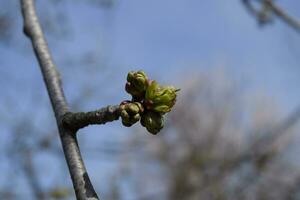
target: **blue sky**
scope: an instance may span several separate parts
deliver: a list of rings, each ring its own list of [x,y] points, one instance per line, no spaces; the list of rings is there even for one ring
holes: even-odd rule
[[[220,67],[224,67],[230,76],[238,82],[245,84],[248,91],[258,91],[274,99],[283,108],[283,113],[287,114],[300,104],[300,96],[298,92],[300,66],[300,35],[279,20],[275,18],[274,23],[263,28],[259,28],[254,18],[249,14],[238,0],[147,0],[119,0],[113,9],[109,10],[89,5],[80,1],[71,2],[71,0],[61,2],[57,8],[68,16],[67,28],[71,30],[67,36],[59,39],[47,32],[50,48],[56,63],[61,71],[68,100],[72,103],[74,99],[82,95],[82,84],[93,89],[99,88],[99,94],[94,94],[84,102],[79,102],[79,110],[90,110],[109,104],[117,104],[122,100],[128,97],[123,89],[126,73],[131,70],[138,69],[143,69],[152,77],[165,83],[181,84],[178,77],[191,73],[200,73]],[[21,16],[18,7],[12,7],[16,22],[15,37],[10,45],[0,45],[0,84],[4,98],[0,99],[1,103],[0,110],[3,114],[4,122],[13,121],[14,117],[10,113],[24,112],[19,117],[26,116],[26,113],[40,113],[33,122],[38,125],[46,120],[45,127],[54,127],[54,121],[37,63],[28,40],[22,35]],[[95,144],[104,140],[114,142],[127,136],[121,129],[120,122],[115,122],[104,127],[91,127],[83,132],[91,132],[90,136],[80,135],[80,140],[88,140],[91,136]],[[87,161],[87,165],[94,180],[99,186],[104,183],[98,180],[105,180],[107,175],[113,172],[114,162]],[[282,1],[276,1],[299,19],[300,2],[290,0]],[[94,62],[92,67],[84,66],[79,62],[81,56],[92,52]],[[40,15],[56,12],[56,8],[37,1]],[[7,124],[2,123],[3,129],[0,139],[0,146],[10,138]],[[34,110],[37,98],[40,105],[38,111]],[[100,166],[103,171],[100,175],[97,170]],[[105,132],[101,138],[97,132]],[[57,26],[58,31],[66,28]],[[8,2],[0,0],[0,5]],[[17,1],[11,1],[15,6]],[[45,12],[43,6],[48,6]],[[0,167],[9,168],[0,164]]]
[[[187,1],[177,0],[173,1],[169,0],[161,1],[156,0],[150,1],[142,1],[132,0],[130,1],[118,1],[114,10],[100,13],[97,8],[85,7],[79,4],[69,9],[73,20],[80,24],[73,27],[78,36],[74,38],[74,45],[89,49],[95,41],[87,39],[95,32],[99,32],[99,36],[96,42],[100,47],[100,54],[109,54],[110,65],[121,71],[115,78],[120,81],[128,70],[142,68],[155,77],[169,81],[183,71],[206,70],[220,66],[228,68],[229,73],[238,79],[247,79],[252,87],[261,89],[273,96],[281,102],[286,105],[286,109],[290,110],[297,105],[300,99],[296,91],[298,80],[299,51],[300,37],[296,32],[276,18],[273,24],[265,27],[259,28],[254,18],[247,12],[239,1],[223,1],[219,0],[213,1],[201,1],[191,0]],[[293,15],[297,16],[295,11],[299,4],[291,1],[279,1],[280,5],[291,11]],[[80,12],[80,19],[74,15]]]

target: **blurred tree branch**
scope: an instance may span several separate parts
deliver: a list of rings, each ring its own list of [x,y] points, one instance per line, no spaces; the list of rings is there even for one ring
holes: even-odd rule
[[[140,151],[133,158],[134,162],[140,163],[147,154],[149,163],[152,157],[152,164],[159,167],[161,171],[157,170],[152,175],[153,169],[144,165],[140,168],[124,163],[137,178],[136,182],[137,186],[142,183],[144,187],[135,189],[135,193],[139,194],[137,199],[167,199],[178,200],[185,199],[189,200],[198,199],[271,199],[277,200],[284,199],[292,193],[294,197],[299,191],[298,185],[299,171],[291,166],[287,160],[283,160],[286,153],[290,151],[291,142],[295,135],[295,128],[300,118],[300,108],[298,107],[282,119],[278,117],[275,107],[270,106],[271,111],[262,101],[264,109],[257,107],[255,113],[247,112],[247,104],[242,104],[242,96],[234,86],[223,80],[202,77],[200,81],[195,80],[188,82],[174,113],[171,114],[169,124],[164,130],[165,131],[158,140],[149,141],[135,136],[129,146],[136,144],[144,144],[145,151]],[[270,104],[269,99],[265,103]],[[165,188],[156,192],[155,190]]]
[[[295,30],[299,33],[300,33],[300,21],[291,16],[283,9],[279,6],[274,3],[274,0],[258,0],[261,4],[261,9],[256,9],[252,2],[254,1],[252,0],[242,0],[242,2],[250,13],[256,17],[260,25],[264,25],[267,23],[271,22],[271,18],[274,13],[277,16]]]
[[[34,194],[36,200],[44,200],[45,198],[45,196],[39,182],[34,165],[33,164],[32,152],[31,151],[29,148],[23,147],[25,148],[21,149],[22,153],[22,167],[25,174],[27,178],[31,188]]]

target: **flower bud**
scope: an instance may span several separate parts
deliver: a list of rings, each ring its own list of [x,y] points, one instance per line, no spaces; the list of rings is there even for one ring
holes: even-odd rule
[[[147,88],[145,95],[145,105],[148,110],[151,110],[164,114],[171,111],[171,109],[174,105],[176,101],[176,94],[179,90],[172,86],[160,86],[156,81],[152,81],[148,87]]]
[[[122,119],[122,124],[125,126],[129,127],[133,125],[135,123],[140,120],[141,116],[140,115],[143,111],[144,110],[141,104],[137,102],[135,102],[125,101],[121,103],[119,107],[120,111],[120,115]]]
[[[147,130],[151,133],[155,135],[163,128],[164,124],[164,117],[159,113],[149,111],[144,113],[143,113],[141,118],[141,122],[142,126],[146,127]]]
[[[140,100],[144,97],[146,89],[148,85],[148,79],[146,75],[143,71],[139,71],[135,72],[129,72],[127,76],[127,82],[125,86],[125,90],[130,94],[131,94],[134,99]]]

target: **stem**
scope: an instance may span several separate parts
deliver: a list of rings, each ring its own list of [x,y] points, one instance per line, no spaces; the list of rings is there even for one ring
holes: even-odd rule
[[[120,115],[119,108],[119,106],[108,106],[98,110],[89,112],[80,112],[76,113],[68,112],[64,115],[63,121],[63,125],[68,128],[76,131],[89,125],[96,124],[104,124],[111,121],[118,120]]]
[[[58,127],[66,161],[68,165],[71,178],[73,182],[73,186],[78,200],[95,200],[99,199],[91,183],[82,159],[76,136],[75,131],[62,126],[62,121],[63,117],[68,111],[68,107],[61,84],[60,76],[57,70],[50,53],[43,33],[35,10],[34,0],[21,0],[22,11],[24,22],[24,34],[31,39],[33,48],[39,64],[44,79],[54,112]]]

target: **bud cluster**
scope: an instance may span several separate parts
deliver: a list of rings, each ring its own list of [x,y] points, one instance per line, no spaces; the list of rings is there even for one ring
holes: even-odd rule
[[[138,102],[125,101],[121,103],[119,107],[120,111],[120,113],[122,120],[122,124],[125,126],[129,127],[136,123],[137,122],[141,119],[141,112],[142,114],[144,110],[142,104]]]
[[[148,79],[147,75],[142,71],[138,71],[136,72],[129,72],[127,76],[127,81],[125,86],[125,90],[132,96],[132,101],[125,101],[120,104],[120,112],[122,120],[123,125],[130,126],[140,120],[142,126],[144,126],[151,134],[156,134],[163,128],[164,124],[164,115],[169,112],[170,112],[176,101],[176,94],[179,90],[172,86],[161,86],[155,81]]]

